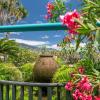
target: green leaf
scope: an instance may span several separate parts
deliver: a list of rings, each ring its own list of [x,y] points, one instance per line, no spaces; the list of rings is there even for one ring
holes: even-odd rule
[[[86,34],[90,32],[90,29],[87,29],[83,27],[81,27],[77,29],[77,32],[81,34]]]
[[[100,43],[100,30],[97,30],[96,33],[95,38],[99,45]]]
[[[87,23],[88,26],[91,30],[95,30],[95,26],[94,28],[93,24]]]
[[[76,41],[76,50],[77,50],[81,41],[81,35],[78,35],[78,37]]]
[[[83,27],[87,29],[89,28],[83,23],[83,22],[76,18],[74,20],[78,23]]]

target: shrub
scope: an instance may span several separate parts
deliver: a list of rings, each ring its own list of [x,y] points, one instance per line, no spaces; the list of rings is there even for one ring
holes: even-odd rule
[[[22,66],[27,63],[34,63],[32,62],[36,61],[36,59],[38,56],[37,52],[33,51],[30,49],[20,47],[19,50],[19,52],[18,52],[16,57],[14,58],[13,59],[13,63],[17,66],[19,67]]]
[[[22,71],[23,80],[26,81],[32,81],[32,76],[34,65],[36,63],[27,63],[23,65],[20,67],[21,73]]]
[[[18,81],[22,81],[22,74],[19,69],[14,66],[13,64],[9,63],[0,63],[0,80],[9,80],[14,81],[14,80]]]
[[[59,56],[57,56],[63,60],[63,63],[68,64],[73,64],[78,62],[79,59],[80,61],[80,56],[78,52],[76,51],[74,47],[68,46],[64,47],[66,48],[62,48],[62,50],[60,52]]]
[[[53,77],[52,81],[54,82],[58,82],[63,83],[71,79],[71,74],[75,69],[75,67],[70,67],[66,65],[62,65],[62,66],[58,68]]]
[[[100,54],[93,45],[89,44],[85,47],[86,48],[81,49],[80,53],[82,57],[81,60],[78,61],[77,66],[83,66],[85,69],[85,73],[88,74],[92,74],[93,73],[93,69],[100,71]]]

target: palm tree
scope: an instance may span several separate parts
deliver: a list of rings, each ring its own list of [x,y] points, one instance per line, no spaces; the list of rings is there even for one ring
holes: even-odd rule
[[[27,15],[27,11],[19,1],[20,0],[0,0],[0,25],[3,25],[14,24],[19,21],[26,17]],[[7,39],[10,33],[6,33],[6,37]]]
[[[4,38],[0,40],[0,53],[3,57],[5,62],[7,60],[8,56],[15,57],[17,55],[18,49],[19,51],[18,44],[13,40],[9,40],[5,38]]]

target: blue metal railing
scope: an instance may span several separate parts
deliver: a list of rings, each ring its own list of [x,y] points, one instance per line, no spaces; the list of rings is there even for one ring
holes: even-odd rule
[[[67,30],[67,27],[61,23],[45,23],[41,24],[30,24],[16,25],[12,25],[4,26],[0,26],[0,32],[19,32],[32,31],[47,31],[60,30]]]
[[[60,30],[67,30],[68,28],[64,25],[61,23],[43,23],[41,24],[30,24],[16,25],[12,25],[4,26],[0,26],[0,32],[19,32],[32,31],[47,31]],[[96,24],[96,25],[100,27],[100,22],[99,20]]]
[[[96,25],[100,27],[100,21],[97,21]]]

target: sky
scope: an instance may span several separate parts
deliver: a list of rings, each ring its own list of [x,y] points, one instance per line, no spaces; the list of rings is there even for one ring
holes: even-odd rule
[[[57,47],[56,45],[62,40],[67,33],[64,31],[40,31],[38,32],[24,32],[12,33],[10,36],[10,38],[16,40],[16,42],[25,44],[33,46],[41,46],[39,45],[47,46],[47,47],[56,49]],[[28,16],[23,20],[19,23],[17,24],[32,24],[41,23],[39,24],[43,23],[47,23],[47,22],[44,18],[45,13],[46,15],[46,5],[48,2],[52,2],[54,0],[21,0],[21,2],[27,10],[28,12]],[[72,9],[74,9],[80,6],[81,2],[78,1],[80,0],[67,0],[66,2],[66,6],[69,7],[73,4]],[[5,34],[0,34],[0,37],[3,37],[4,35]]]

